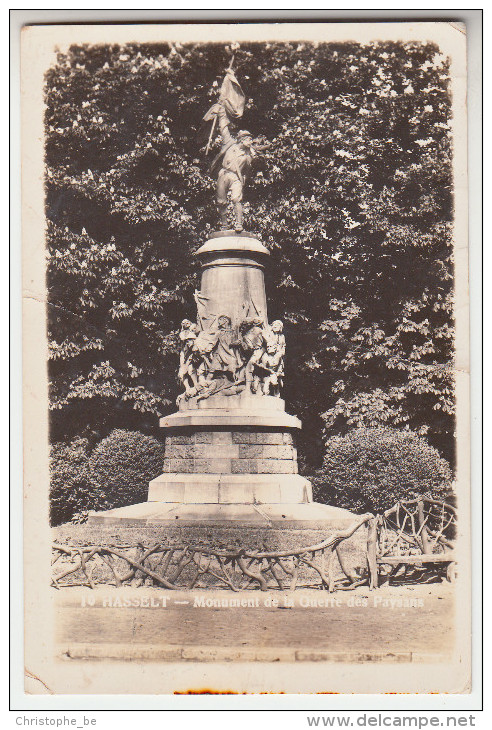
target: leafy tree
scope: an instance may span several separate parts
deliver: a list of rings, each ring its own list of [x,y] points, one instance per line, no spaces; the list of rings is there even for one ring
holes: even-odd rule
[[[289,407],[304,419],[300,452],[307,469],[320,464],[323,427],[327,434],[344,433],[354,426],[389,425],[423,434],[450,460],[454,444],[453,341],[452,190],[448,61],[433,44],[384,42],[375,44],[328,43],[243,44],[235,53],[235,67],[249,101],[241,126],[275,141],[263,157],[247,193],[251,209],[247,227],[259,234],[272,253],[268,274],[270,318],[284,318],[288,348],[285,392]],[[131,44],[72,47],[59,57],[46,76],[46,207],[48,222],[48,267],[51,395],[53,439],[69,438],[87,426],[102,435],[118,425],[152,431],[160,414],[170,411],[177,392],[177,330],[182,317],[194,317],[193,291],[199,274],[192,253],[216,224],[213,187],[195,137],[202,116],[214,99],[230,54],[224,45]]]

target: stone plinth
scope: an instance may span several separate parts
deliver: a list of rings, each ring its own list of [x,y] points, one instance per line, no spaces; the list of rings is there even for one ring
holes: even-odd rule
[[[294,443],[293,430],[300,427],[300,420],[285,413],[285,402],[277,397],[239,394],[231,396],[213,396],[203,400],[191,399],[181,404],[178,412],[161,419],[161,426],[167,429],[163,474],[150,483],[148,501],[228,504],[305,503],[312,502],[312,490],[309,481],[297,474],[297,453]]]
[[[212,425],[217,428],[248,427],[290,429],[300,429],[302,424],[298,418],[285,412],[285,402],[280,398],[269,396],[240,394],[225,396],[216,395],[199,401],[196,397],[180,403],[179,411],[160,419],[160,427],[167,429],[171,429],[191,426],[195,427]]]
[[[143,502],[138,504],[91,514],[88,526],[97,525],[132,527],[152,527],[197,528],[191,534],[197,538],[205,534],[211,543],[219,528],[226,530],[224,537],[230,536],[230,531],[240,527],[254,528],[258,546],[270,537],[272,530],[288,531],[293,530],[321,530],[324,537],[318,536],[311,544],[338,530],[342,530],[355,523],[357,516],[347,510],[311,502],[302,504],[271,504],[265,505],[237,503],[232,504]],[[212,528],[214,532],[207,532],[205,528]],[[117,533],[112,533],[112,538],[117,537]]]
[[[224,234],[212,238],[197,250],[196,254],[200,260],[202,268],[200,299],[197,303],[198,309],[198,319],[202,318],[200,310],[200,301],[206,305],[206,316],[212,314],[230,316],[233,328],[237,328],[241,321],[248,317],[258,317],[267,323],[267,306],[263,271],[265,262],[269,254],[268,249],[257,239],[248,234],[232,235]],[[206,328],[207,320],[200,323]]]

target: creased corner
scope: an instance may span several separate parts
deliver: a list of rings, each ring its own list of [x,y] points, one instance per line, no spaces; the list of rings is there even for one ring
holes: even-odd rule
[[[25,692],[28,694],[49,694],[51,695],[55,694],[45,683],[45,682],[32,672],[25,668]]]

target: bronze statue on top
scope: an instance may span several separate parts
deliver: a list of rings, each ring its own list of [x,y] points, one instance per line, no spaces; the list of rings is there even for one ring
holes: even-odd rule
[[[245,104],[245,96],[233,71],[232,59],[221,87],[219,101],[212,106],[203,119],[204,123],[212,123],[206,148],[208,154],[217,122],[222,140],[221,149],[210,165],[210,172],[216,179],[216,197],[220,219],[221,229],[225,230],[229,229],[227,209],[229,193],[233,204],[235,220],[234,229],[237,234],[243,231],[243,191],[251,170],[252,164],[258,153],[270,146],[262,140],[254,140],[252,134],[245,130],[239,131],[236,138],[230,132],[231,120],[236,120],[242,117]]]
[[[218,114],[219,123],[222,139],[222,149],[211,167],[213,173],[220,166],[218,174],[216,191],[221,225],[222,229],[228,229],[228,218],[227,213],[228,195],[229,191],[234,208],[235,222],[235,231],[240,233],[243,229],[243,189],[251,168],[252,160],[256,153],[252,145],[253,141],[251,134],[245,130],[240,131],[237,136],[237,142],[229,132],[229,121],[225,109],[221,107]]]

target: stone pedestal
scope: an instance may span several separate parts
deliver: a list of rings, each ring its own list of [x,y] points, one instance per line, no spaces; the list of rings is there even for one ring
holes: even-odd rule
[[[197,250],[196,255],[200,260],[202,268],[201,287],[197,303],[199,324],[205,329],[211,324],[210,315],[225,315],[231,318],[234,330],[246,317],[259,317],[267,324],[267,306],[263,270],[269,251],[259,240],[245,233],[239,235],[226,232],[216,234]]]
[[[327,526],[341,528],[354,521],[354,515],[348,511],[313,503],[311,483],[298,474],[295,433],[302,426],[298,418],[285,412],[285,401],[276,395],[265,395],[248,387],[230,364],[231,352],[235,353],[244,323],[254,320],[266,333],[269,329],[263,270],[269,251],[252,235],[224,232],[215,235],[196,251],[202,266],[201,287],[196,293],[198,336],[209,337],[215,348],[208,360],[215,368],[208,387],[180,398],[177,412],[162,418],[160,424],[166,433],[163,473],[149,484],[148,503],[92,514],[90,522],[137,524],[242,526],[313,528]]]
[[[275,397],[239,394],[231,396],[213,396],[205,400],[190,399],[177,413],[161,419],[161,426],[167,429],[164,464],[164,473],[150,483],[149,501],[229,504],[306,503],[312,501],[311,484],[297,473],[297,454],[292,431],[300,426],[299,420],[285,413],[283,400]]]

